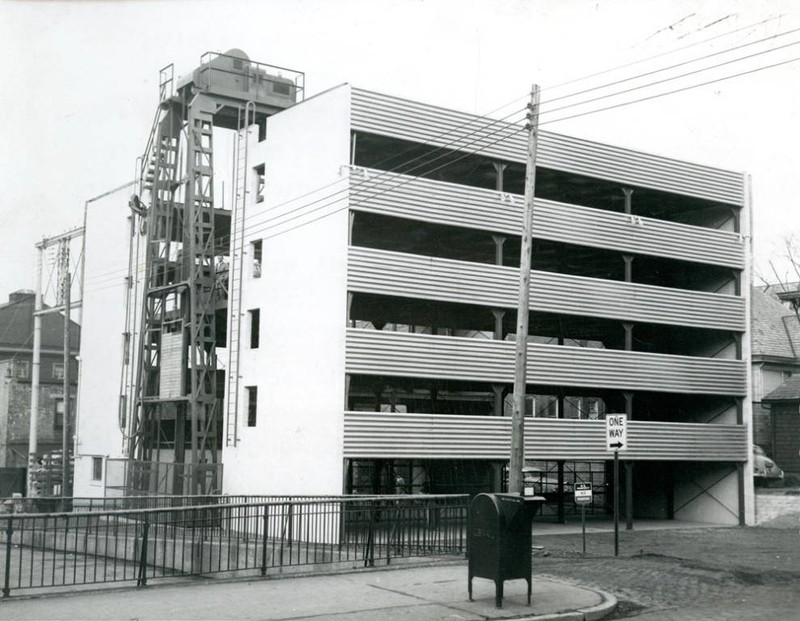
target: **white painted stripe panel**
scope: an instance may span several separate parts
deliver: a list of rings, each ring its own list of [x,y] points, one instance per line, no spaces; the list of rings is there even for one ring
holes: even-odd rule
[[[359,412],[344,412],[344,456],[350,458],[447,458],[507,460],[510,452],[511,418],[470,416]],[[630,420],[628,424],[628,449],[620,453],[621,459],[638,460],[717,461],[744,462],[748,459],[746,427],[738,425],[714,425],[642,421]],[[525,418],[525,452],[528,459],[603,460],[613,458],[613,454],[605,449],[605,421],[538,418]]]
[[[542,131],[539,135],[538,162],[541,166],[610,180],[625,184],[677,193],[742,206],[744,202],[744,176],[739,173]],[[468,151],[479,151],[486,156],[525,163],[526,139],[522,126],[468,114],[354,88],[352,92],[352,129],[443,147]]]
[[[529,344],[527,382],[531,384],[627,390],[643,390],[687,394],[712,394],[746,396],[747,366],[744,361],[537,344]],[[502,383],[513,383],[514,343],[506,341],[488,341],[476,339],[390,332],[348,328],[346,346],[346,371],[350,373]]]
[[[700,292],[538,271],[531,272],[531,309],[535,311],[640,322],[739,331],[745,331],[745,303],[743,298],[729,295]],[[479,305],[495,308],[517,309],[518,269],[514,268],[351,246],[348,261],[348,291]]]
[[[534,238],[630,253],[743,269],[745,264],[745,248],[742,236],[737,233],[649,218],[632,219],[622,213],[540,199],[536,199],[534,211]],[[476,229],[511,235],[519,235],[522,227],[524,198],[520,195],[502,195],[496,191],[390,173],[368,170],[366,180],[356,173],[352,173],[350,209],[439,224]]]

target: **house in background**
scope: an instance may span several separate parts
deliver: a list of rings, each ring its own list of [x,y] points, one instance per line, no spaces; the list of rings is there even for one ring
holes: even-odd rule
[[[8,303],[0,305],[0,468],[26,469],[28,462],[32,378],[35,294],[31,291],[21,290],[10,294]],[[38,431],[38,453],[44,453],[62,449],[64,399],[63,317],[59,312],[42,315]],[[71,387],[70,391],[73,404],[77,393],[77,364],[80,330],[78,323],[70,322],[71,357],[70,368]]]
[[[767,408],[770,414],[769,418],[770,424],[769,428],[771,457],[784,471],[788,475],[800,476],[800,373],[797,373],[762,399],[762,407]]]
[[[760,445],[781,467],[786,468],[775,454],[775,432],[769,403],[765,403],[765,398],[781,386],[794,375],[800,375],[800,322],[794,312],[779,297],[773,290],[754,286],[752,293],[751,333],[752,337],[753,430],[754,443]]]

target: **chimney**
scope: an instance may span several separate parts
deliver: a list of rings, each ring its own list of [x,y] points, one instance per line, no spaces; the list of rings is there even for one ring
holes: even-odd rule
[[[16,303],[26,301],[34,302],[35,298],[35,292],[31,290],[22,289],[17,291],[13,292],[9,295],[9,303]]]

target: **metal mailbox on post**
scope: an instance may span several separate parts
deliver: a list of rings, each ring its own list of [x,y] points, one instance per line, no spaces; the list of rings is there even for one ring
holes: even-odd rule
[[[502,607],[504,580],[525,579],[527,583],[527,601],[529,605],[531,600],[532,554],[532,518],[545,499],[539,496],[527,497],[511,494],[483,494],[476,495],[469,506],[469,522],[467,544],[468,558],[468,591],[472,602],[472,578],[477,577],[490,579],[495,581],[495,603],[498,608]]]

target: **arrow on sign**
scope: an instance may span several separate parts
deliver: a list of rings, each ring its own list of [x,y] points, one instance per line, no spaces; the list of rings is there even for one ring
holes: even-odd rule
[[[609,444],[609,447],[618,449],[623,447],[625,445],[621,442],[615,442],[617,443],[613,443]]]

